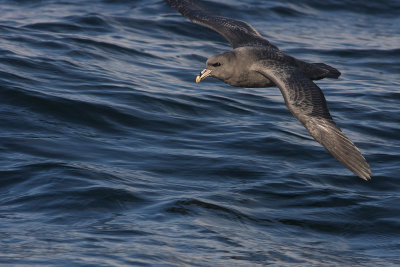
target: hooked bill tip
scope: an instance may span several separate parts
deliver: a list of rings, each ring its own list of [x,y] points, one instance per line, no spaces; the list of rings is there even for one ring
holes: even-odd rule
[[[201,77],[200,76],[196,76],[196,83],[199,83],[201,81]]]

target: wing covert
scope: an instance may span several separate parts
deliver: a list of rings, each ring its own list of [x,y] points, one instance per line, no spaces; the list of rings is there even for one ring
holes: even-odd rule
[[[220,16],[208,10],[191,0],[165,0],[167,4],[178,11],[184,16],[193,22],[210,28],[217,32],[229,41],[234,48],[246,46],[267,46],[279,50],[276,46],[272,45],[269,41],[264,38],[249,24],[243,21],[236,20]]]
[[[293,66],[286,65],[278,61],[267,60],[256,63],[252,68],[273,81],[280,89],[284,98],[286,105],[292,113],[305,127],[314,139],[322,145],[340,162],[361,178],[365,180],[370,179],[371,171],[369,166],[359,150],[354,144],[341,130],[334,122],[329,112],[324,95],[319,87],[315,84],[299,70]]]

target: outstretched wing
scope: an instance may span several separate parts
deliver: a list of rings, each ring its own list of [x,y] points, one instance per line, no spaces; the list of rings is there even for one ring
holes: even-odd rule
[[[287,106],[292,113],[305,127],[313,137],[316,140],[322,145],[340,162],[361,178],[366,180],[370,179],[371,171],[369,166],[359,150],[334,122],[328,110],[325,98],[320,88],[316,85],[300,71],[292,66],[283,64],[277,61],[269,60],[256,62],[253,69],[270,79],[278,86],[282,93]]]
[[[246,46],[267,46],[278,50],[278,48],[271,44],[258,33],[252,26],[245,22],[224,17],[214,14],[208,10],[191,0],[165,0],[169,6],[177,10],[192,22],[203,25],[212,29],[224,36],[231,44],[234,48]]]

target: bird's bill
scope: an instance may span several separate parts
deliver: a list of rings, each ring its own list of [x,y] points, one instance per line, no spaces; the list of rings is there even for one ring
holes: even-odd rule
[[[211,75],[211,70],[207,69],[205,69],[200,72],[200,73],[196,78],[196,83],[198,83],[202,80]]]

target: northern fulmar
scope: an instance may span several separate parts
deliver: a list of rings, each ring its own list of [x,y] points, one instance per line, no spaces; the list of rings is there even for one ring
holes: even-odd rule
[[[178,11],[193,22],[211,28],[223,36],[231,43],[233,50],[213,56],[207,60],[206,67],[196,78],[197,83],[207,77],[214,77],[232,86],[249,88],[277,86],[283,95],[286,105],[291,112],[304,126],[315,140],[323,146],[341,163],[362,179],[369,180],[371,175],[370,167],[359,150],[334,122],[329,112],[322,90],[312,81],[324,78],[337,78],[342,74],[336,69],[323,63],[308,63],[285,54],[258,33],[252,26],[245,22],[217,15],[191,0],[165,0],[167,4]]]

